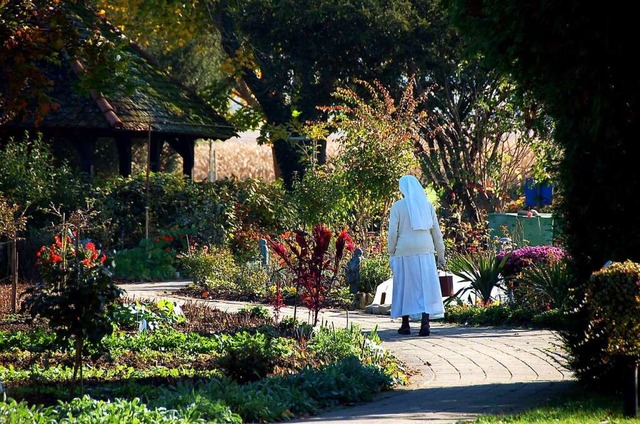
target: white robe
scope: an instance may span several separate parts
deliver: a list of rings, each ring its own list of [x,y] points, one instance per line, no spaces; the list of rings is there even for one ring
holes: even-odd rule
[[[435,259],[435,255],[431,253],[406,256],[397,256],[389,258],[393,275],[393,288],[392,303],[390,313],[391,318],[396,318],[405,315],[417,315],[424,312],[434,316],[440,316],[444,314],[444,307]]]

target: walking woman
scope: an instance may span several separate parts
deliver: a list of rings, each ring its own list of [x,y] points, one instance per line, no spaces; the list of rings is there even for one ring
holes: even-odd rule
[[[417,178],[412,175],[405,175],[399,179],[399,189],[404,197],[393,204],[390,211],[388,235],[388,249],[393,277],[393,294],[390,314],[391,318],[402,317],[402,324],[398,331],[399,334],[410,334],[409,315],[421,314],[420,336],[428,336],[430,332],[429,316],[445,313],[436,264],[436,254],[438,265],[445,267],[445,248],[434,207],[428,200],[424,190]]]

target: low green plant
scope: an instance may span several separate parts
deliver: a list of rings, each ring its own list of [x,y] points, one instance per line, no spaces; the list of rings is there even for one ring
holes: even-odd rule
[[[267,270],[259,262],[253,261],[249,261],[238,266],[238,273],[234,282],[235,291],[239,298],[245,300],[254,301],[259,299],[261,300],[265,298],[266,292],[270,282],[270,276]]]
[[[501,272],[508,258],[508,254],[498,260],[493,250],[487,250],[463,254],[455,254],[449,259],[448,266],[450,271],[464,282],[470,283],[457,291],[452,298],[461,298],[465,293],[473,292],[483,305],[489,305],[493,299],[492,294],[495,288],[500,288],[502,280]]]
[[[391,277],[391,271],[388,256],[384,255],[385,256],[373,257],[363,257],[361,261],[360,274],[360,282],[359,291],[367,293],[375,293],[377,286]]]
[[[251,334],[245,331],[232,335],[220,334],[220,344],[222,352],[218,360],[218,364],[224,371],[228,375],[239,382],[257,381],[264,377],[273,370],[279,358],[293,354],[293,348],[287,340],[282,338],[276,338],[260,333]]]
[[[186,319],[180,308],[172,301],[165,299],[161,299],[154,303],[149,301],[143,302],[139,301],[131,302],[125,302],[114,305],[110,308],[109,313],[115,325],[121,329],[129,330],[138,329],[143,319],[149,330],[155,330],[161,326],[184,323]]]
[[[571,278],[566,262],[562,261],[556,261],[548,264],[544,263],[535,263],[524,269],[520,276],[521,284],[527,285],[533,292],[533,296],[529,300],[531,303],[535,298],[540,306],[545,306],[538,309],[562,309],[567,307],[570,294],[570,287],[572,287]]]
[[[176,259],[177,251],[173,249],[169,246],[167,241],[159,237],[151,239],[145,239],[141,240],[138,247],[118,251],[113,257],[114,272],[115,276],[122,279],[155,281],[160,280],[168,280],[176,277],[177,267]]]
[[[292,337],[296,338],[298,340],[309,340],[312,336],[314,332],[314,327],[307,323],[302,322],[294,317],[284,317],[279,323],[279,331],[283,334]]]
[[[250,306],[247,305],[242,307],[238,312],[240,314],[246,314],[250,316],[263,318],[268,319],[272,318],[272,314],[270,310],[264,306],[260,305]]]
[[[57,406],[39,407],[10,399],[6,402],[0,402],[0,421],[7,424],[38,423],[45,423],[64,422],[68,424],[86,422],[89,418],[91,423],[100,424],[108,424],[122,422],[155,423],[172,423],[181,424],[203,422],[196,417],[181,417],[179,411],[162,408],[151,410],[137,398],[130,400],[119,399],[112,401],[105,401],[93,399],[87,396],[80,397],[68,402],[60,402]],[[63,417],[63,421],[58,420]]]
[[[562,330],[566,328],[568,316],[566,311],[559,310],[558,309],[540,312],[535,312],[529,308],[525,308],[513,305],[509,303],[493,303],[487,306],[472,305],[460,303],[460,304],[450,304],[446,306],[444,321],[450,323],[478,326],[510,326],[532,328],[543,328],[553,330]]]
[[[32,352],[43,352],[49,350],[55,349],[55,341],[56,335],[44,328],[37,328],[32,331],[22,331],[0,332],[0,351],[7,351],[17,349]]]
[[[187,275],[192,277],[195,284],[199,286],[210,290],[217,289],[227,289],[232,288],[239,274],[239,268],[233,256],[229,250],[213,246],[206,245],[200,246],[196,245],[192,245],[187,253],[179,254],[178,258]]]

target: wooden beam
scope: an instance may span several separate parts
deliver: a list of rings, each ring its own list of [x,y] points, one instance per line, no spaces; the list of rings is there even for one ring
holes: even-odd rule
[[[169,140],[169,145],[182,157],[183,163],[183,174],[187,176],[191,179],[193,178],[193,171],[195,163],[195,141],[197,140],[193,137],[177,137],[179,138]]]
[[[132,171],[132,139],[131,135],[118,135],[115,137],[115,141],[118,153],[119,167],[119,174],[124,177],[130,176]]]
[[[152,133],[149,142],[149,167],[151,172],[160,172],[161,159],[161,155],[162,149],[164,143],[164,139],[161,134],[156,133]]]

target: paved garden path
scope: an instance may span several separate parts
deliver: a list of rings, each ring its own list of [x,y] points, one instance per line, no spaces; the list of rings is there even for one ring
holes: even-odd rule
[[[566,367],[560,340],[554,332],[543,330],[509,329],[470,327],[433,322],[431,336],[420,338],[417,334],[419,322],[412,323],[412,334],[407,336],[398,335],[399,320],[391,320],[388,315],[374,315],[357,312],[327,310],[320,313],[321,321],[337,328],[355,324],[365,331],[376,329],[385,347],[416,372],[407,386],[381,394],[373,402],[332,410],[317,416],[287,422],[298,423],[409,423],[422,422],[444,424],[468,421],[479,415],[513,412],[538,405],[576,383],[573,375]],[[172,294],[186,283],[179,282],[122,285],[129,297],[144,298],[172,298],[179,301],[190,301]],[[224,311],[235,312],[246,304],[239,302],[208,300],[203,302]],[[283,310],[282,314],[290,314],[291,310]],[[305,319],[298,310],[298,318]]]

